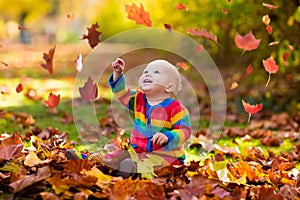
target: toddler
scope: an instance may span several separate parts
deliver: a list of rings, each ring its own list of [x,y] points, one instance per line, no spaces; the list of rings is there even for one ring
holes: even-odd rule
[[[125,62],[119,58],[112,63],[113,72],[108,81],[112,91],[121,104],[128,108],[133,113],[134,119],[132,132],[130,138],[130,142],[136,153],[141,154],[150,154],[162,156],[163,160],[160,166],[175,165],[181,165],[184,161],[185,157],[182,145],[190,137],[191,133],[190,117],[187,109],[177,100],[173,98],[177,91],[181,90],[181,81],[179,72],[175,66],[165,60],[156,60],[151,62],[147,65],[139,79],[139,89],[133,90],[126,85],[124,73]],[[134,162],[129,159],[124,159],[120,164],[119,170],[122,177],[127,177],[132,173],[136,173],[136,167]]]

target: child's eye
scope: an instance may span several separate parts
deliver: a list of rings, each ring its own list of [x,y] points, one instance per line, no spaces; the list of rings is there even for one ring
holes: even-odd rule
[[[156,74],[157,74],[161,73],[158,71],[153,72]]]
[[[144,74],[147,74],[148,72],[149,71],[144,71]]]

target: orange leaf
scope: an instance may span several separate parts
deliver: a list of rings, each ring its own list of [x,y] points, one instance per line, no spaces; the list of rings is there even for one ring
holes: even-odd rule
[[[293,46],[292,45],[288,45],[289,50],[292,51],[293,51]]]
[[[18,24],[18,28],[19,30],[28,31],[33,31],[33,29],[27,28],[23,26],[19,25]]]
[[[251,115],[251,114],[255,114],[260,111],[262,110],[263,106],[263,104],[262,103],[253,105],[251,105],[248,103],[246,103],[242,98],[242,104],[245,110],[249,115],[248,122],[249,122]]]
[[[41,65],[44,69],[49,70],[47,71],[51,74],[49,75],[53,75],[53,58],[55,51],[56,45],[53,45],[55,46],[51,49],[50,49],[48,54],[46,53],[43,54],[43,58],[46,62],[45,64],[41,64]]]
[[[87,82],[86,82],[83,87],[79,88],[79,90],[81,97],[87,101],[90,101],[94,99],[98,96],[98,91],[97,84],[93,84],[93,81],[89,75]]]
[[[87,36],[86,34],[82,35],[82,39],[88,39],[89,45],[90,45],[92,49],[93,48],[98,45],[98,44],[100,41],[99,36],[103,33],[95,29],[99,28],[98,22],[94,23],[96,24],[91,24],[93,25],[89,28],[87,28],[88,32]]]
[[[67,16],[66,14],[67,18],[72,19],[74,18],[74,14],[72,13],[67,13]]]
[[[219,43],[217,41],[217,36],[213,35],[213,33],[211,32],[206,32],[208,31],[204,28],[203,27],[200,31],[199,28],[195,27],[197,28],[191,29],[193,28],[188,29],[188,31],[187,32],[192,35],[197,36],[203,37],[208,39],[214,42],[219,45]]]
[[[128,14],[127,18],[133,20],[137,23],[135,24],[141,24],[146,26],[147,27],[151,27],[152,25],[152,23],[150,19],[150,14],[147,10],[146,12],[145,10],[142,3],[140,3],[140,9],[135,3],[131,3],[133,4],[131,5],[126,4],[125,7],[126,11]]]
[[[271,5],[273,4],[262,3],[263,6],[269,9],[274,10],[279,8],[279,6]]]
[[[48,99],[44,101],[44,105],[50,108],[54,108],[57,107],[60,102],[60,95],[51,94],[53,93],[51,92],[48,97]]]
[[[238,83],[236,82],[232,82],[230,89],[231,90],[233,90],[237,88],[238,87]]]
[[[242,36],[237,33],[236,34],[235,39],[235,43],[238,48],[244,49],[244,52],[252,50],[257,49],[261,41],[261,39],[256,39],[252,33],[252,31],[249,32],[249,33],[244,36]]]
[[[225,9],[224,6],[221,10],[223,14],[227,15],[228,13],[227,9]]]
[[[179,62],[175,65],[180,67],[184,70],[187,71],[189,68],[189,66],[184,62]]]
[[[20,83],[19,83],[16,88],[16,92],[19,93],[23,91],[23,85]]]
[[[188,10],[188,8],[182,3],[178,3],[175,7],[175,9],[180,10]]]

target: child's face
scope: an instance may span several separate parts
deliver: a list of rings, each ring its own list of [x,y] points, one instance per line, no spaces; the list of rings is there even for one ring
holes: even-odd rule
[[[164,67],[160,65],[156,65],[155,63],[150,63],[144,70],[139,80],[139,85],[142,90],[146,93],[153,92],[157,95],[158,94],[164,94],[166,93],[166,89],[171,85],[169,84],[174,84],[174,76],[175,78],[174,70],[168,67]]]

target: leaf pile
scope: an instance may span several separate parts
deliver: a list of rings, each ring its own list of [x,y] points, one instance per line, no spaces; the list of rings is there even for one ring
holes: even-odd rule
[[[26,198],[37,199],[126,199],[130,198],[141,199],[257,199],[300,199],[299,189],[300,185],[300,173],[295,167],[297,163],[292,155],[300,155],[300,141],[297,137],[295,148],[291,153],[276,155],[270,152],[267,156],[258,147],[250,147],[244,150],[243,156],[236,149],[215,145],[213,156],[200,156],[198,147],[193,156],[189,156],[189,162],[182,166],[170,166],[155,170],[156,178],[148,180],[138,177],[125,179],[113,176],[113,170],[96,159],[85,159],[67,160],[65,153],[66,149],[73,149],[71,143],[67,138],[68,134],[52,127],[43,129],[34,126],[31,131],[27,131],[23,137],[16,133],[10,136],[1,134],[0,151],[0,184],[1,192],[15,199],[22,199]],[[25,147],[23,141],[30,142],[31,147]],[[196,142],[192,142],[189,150],[196,146]],[[89,151],[84,154],[90,155]]]

